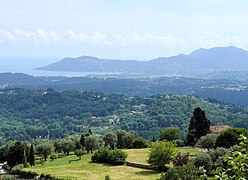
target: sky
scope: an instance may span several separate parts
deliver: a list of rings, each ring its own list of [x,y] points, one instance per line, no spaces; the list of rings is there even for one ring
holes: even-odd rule
[[[208,48],[220,46],[236,46],[248,50],[248,25],[247,21],[248,17],[248,0],[0,0],[0,57],[22,57],[55,58],[76,57],[84,55],[96,56],[101,58],[118,59],[148,60],[159,57],[165,57],[175,55],[182,53],[187,54],[199,48]]]

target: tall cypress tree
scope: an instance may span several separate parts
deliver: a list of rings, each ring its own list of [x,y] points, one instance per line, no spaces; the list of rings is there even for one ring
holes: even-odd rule
[[[189,145],[194,145],[201,136],[205,136],[210,130],[210,121],[206,118],[205,113],[200,107],[198,107],[194,109],[193,115],[190,122],[188,131],[187,140]]]
[[[32,144],[30,149],[29,158],[29,162],[31,166],[35,166],[35,157],[33,144]]]

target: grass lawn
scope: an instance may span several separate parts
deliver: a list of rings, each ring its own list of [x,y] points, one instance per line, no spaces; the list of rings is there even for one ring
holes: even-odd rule
[[[148,164],[147,161],[148,157],[148,153],[150,152],[149,148],[144,148],[146,149],[129,149],[123,150],[128,153],[127,161],[137,163],[144,164]],[[190,147],[180,147],[176,149],[178,150],[176,151],[184,153],[188,152],[192,155],[197,154],[201,154],[205,152],[201,152],[194,148]]]
[[[44,174],[50,174],[58,178],[65,179],[75,179],[84,180],[82,179],[91,180],[104,180],[105,176],[109,175],[111,179],[115,180],[116,179],[124,180],[128,179],[133,180],[155,180],[160,177],[161,173],[152,170],[148,170],[126,166],[127,165],[119,166],[113,166],[105,164],[91,163],[91,154],[87,154],[82,156],[82,160],[78,160],[76,156],[72,155],[67,157],[58,159],[51,162],[46,162],[44,165],[38,164],[34,167],[29,168],[25,168],[26,171],[31,171],[36,172],[39,174],[43,173]],[[149,150],[148,148],[144,149],[129,149],[125,150],[128,154],[127,161],[139,163],[143,164],[147,164],[147,157]],[[188,152],[192,154],[197,154],[202,153],[197,150],[192,148],[178,148],[179,151],[184,152]],[[69,160],[76,160],[72,161],[69,165]]]
[[[54,161],[45,163],[43,166],[39,164],[34,167],[24,169],[27,171],[31,171],[36,172],[39,174],[43,173],[44,174],[50,174],[58,178],[65,179],[79,179],[84,180],[82,179],[91,180],[104,180],[106,175],[109,175],[113,180],[118,179],[124,179],[122,180],[131,179],[144,180],[148,179],[155,180],[160,177],[160,173],[156,172],[157,171],[148,170],[137,168],[130,167],[125,165],[121,166],[113,166],[105,164],[91,163],[90,160],[91,154],[87,154],[82,157],[82,160],[78,161],[74,161],[69,164],[69,160],[77,160],[77,157],[73,155],[68,157],[58,159]]]

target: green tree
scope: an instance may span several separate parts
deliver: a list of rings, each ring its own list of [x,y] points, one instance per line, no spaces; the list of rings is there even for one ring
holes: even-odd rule
[[[26,152],[25,154],[26,148],[25,150],[26,144],[25,142],[15,142],[13,143],[7,144],[5,147],[5,154],[7,162],[10,167],[17,166],[15,165],[19,164],[26,163],[24,162],[27,157],[26,156]]]
[[[85,146],[85,138],[93,134],[92,133],[91,129],[90,128],[89,131],[87,133],[83,133],[81,134],[80,143],[84,148]]]
[[[38,154],[44,157],[45,162],[46,161],[48,156],[49,155],[54,151],[54,147],[52,143],[50,142],[43,142],[41,143],[36,146],[36,150],[37,154]]]
[[[221,132],[221,134],[217,137],[215,145],[217,147],[223,147],[228,148],[237,144],[241,141],[239,141],[239,136],[242,134],[246,136],[248,135],[248,133],[246,129],[242,128],[229,128]]]
[[[35,158],[34,147],[32,143],[31,146],[29,154],[29,163],[31,166],[35,166]]]
[[[79,156],[80,161],[81,159],[81,158],[85,153],[85,151],[80,149],[78,149],[74,151],[74,153],[78,158]]]
[[[128,131],[130,132],[125,132],[125,133],[122,140],[123,146],[122,144],[123,148],[133,148],[134,139],[139,136],[137,135],[138,134],[133,131]]]
[[[176,153],[176,149],[175,144],[171,142],[162,141],[160,142],[156,142],[152,143],[150,150],[149,156],[148,163],[155,167],[157,167],[159,170],[163,171],[167,169],[166,164],[169,164],[174,157],[175,157]]]
[[[193,115],[190,122],[187,137],[187,143],[190,145],[194,145],[201,136],[205,136],[208,132],[209,134],[210,126],[210,121],[206,118],[205,113],[200,107],[198,107],[194,109]]]
[[[123,138],[125,134],[126,131],[120,130],[119,130],[115,131],[115,132],[117,136],[117,147],[118,149],[122,149],[123,147]]]
[[[179,137],[179,128],[171,127],[167,128],[164,128],[160,134],[160,136],[159,136],[161,141],[165,140],[168,141],[172,141],[178,139],[179,139],[180,135]]]
[[[70,151],[74,150],[76,147],[76,146],[75,142],[70,139],[66,139],[62,141],[62,150],[65,154],[66,153],[67,156],[69,156]]]
[[[92,135],[85,137],[85,146],[87,153],[91,152],[92,154],[94,149],[95,150],[97,148],[98,144],[96,137]]]
[[[114,133],[109,133],[105,135],[103,139],[105,144],[105,146],[109,146],[109,148],[113,150],[113,148],[114,150],[117,144],[117,135]]]
[[[140,137],[136,138],[135,137],[133,144],[133,148],[147,148],[148,147],[148,143],[147,142],[144,138]]]

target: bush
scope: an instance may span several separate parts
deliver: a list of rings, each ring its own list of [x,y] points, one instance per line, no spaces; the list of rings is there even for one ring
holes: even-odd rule
[[[214,163],[218,158],[223,156],[227,154],[229,151],[228,149],[220,147],[219,147],[215,149],[210,149],[208,153],[211,157],[211,158]]]
[[[106,175],[105,178],[105,180],[111,180],[110,176],[108,175]]]
[[[224,166],[223,157],[224,156],[231,151],[228,150],[228,149],[220,147],[219,149],[219,147],[215,149],[210,149],[208,153],[210,155],[213,162],[213,169],[214,169],[218,167],[222,167]]]
[[[16,175],[20,174],[20,173],[24,167],[24,164],[19,164],[15,166],[11,169],[11,174]]]
[[[56,180],[56,178],[51,176],[51,174],[43,174],[43,172],[40,176],[40,179],[45,180]]]
[[[169,169],[167,172],[162,174],[160,180],[180,180],[178,179],[185,180],[197,180],[199,179],[198,175],[198,171],[199,171],[197,167],[190,163],[190,164],[185,165],[181,166],[177,166]]]
[[[239,144],[240,140],[239,142],[239,137],[242,133],[245,137],[246,136],[248,135],[248,131],[247,133],[246,129],[242,128],[231,128],[227,129],[221,132],[221,133],[217,138],[215,145],[217,147],[222,147],[229,148],[234,145]]]
[[[176,166],[183,166],[184,164],[188,164],[190,161],[189,157],[189,153],[183,153],[179,152],[173,161],[173,165]]]
[[[80,149],[78,149],[74,151],[74,153],[81,161],[81,157],[85,154],[85,151]]]
[[[103,148],[99,148],[91,157],[91,160],[94,162],[103,162],[103,163],[107,161],[107,158],[110,152],[111,151],[107,148],[105,147],[101,147]]]
[[[209,149],[214,147],[216,140],[218,136],[218,134],[208,134],[206,135],[201,137],[196,144],[195,147],[204,148],[205,148]]]
[[[50,158],[52,161],[58,158],[58,155],[54,153],[50,155]]]
[[[124,151],[120,150],[109,150],[109,149],[105,147],[106,148],[101,148],[94,153],[91,158],[92,161],[94,162],[111,163],[109,164],[119,165],[124,164],[126,161],[127,155]]]
[[[165,142],[161,141],[163,142],[154,142],[151,146],[149,156],[148,163],[157,168],[161,171],[163,171],[167,170],[167,168],[166,164],[169,164],[174,157],[176,152],[175,144],[171,142]]]
[[[144,138],[138,137],[140,138],[135,138],[133,144],[133,148],[147,148],[148,146],[148,144]]]
[[[208,154],[201,154],[197,156],[194,160],[194,165],[197,167],[203,167],[207,172],[207,174],[210,174],[212,169],[213,163],[210,155]]]
[[[19,175],[21,178],[26,179],[32,179],[36,176],[37,176],[39,175],[35,172],[27,171],[29,172],[21,170],[24,168],[24,164],[19,164],[15,166],[11,169],[11,174],[14,175]]]
[[[183,147],[185,145],[184,141],[180,139],[177,139],[173,141],[177,146],[178,147]]]
[[[127,153],[121,150],[112,150],[109,153],[108,157],[107,155],[107,162],[111,164],[118,165],[120,165],[125,164],[127,156]]]
[[[13,175],[2,175],[2,180],[15,180],[17,178]]]

